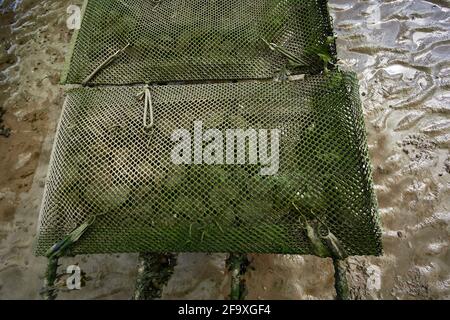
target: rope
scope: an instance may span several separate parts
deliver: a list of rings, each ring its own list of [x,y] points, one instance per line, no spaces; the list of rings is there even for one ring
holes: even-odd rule
[[[144,102],[143,123],[143,130],[147,130],[151,129],[154,125],[153,110],[151,93],[149,87],[149,85],[145,84],[143,92],[139,93],[139,98],[141,101],[144,97]],[[149,121],[148,123],[148,119],[149,117]]]

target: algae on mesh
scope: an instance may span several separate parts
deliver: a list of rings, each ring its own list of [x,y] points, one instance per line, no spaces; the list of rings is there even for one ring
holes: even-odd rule
[[[307,180],[314,181],[314,186],[307,186],[299,191],[292,199],[292,203],[298,213],[314,251],[321,255],[326,254],[341,259],[347,255],[345,243],[348,237],[340,226],[348,225],[349,221],[356,223],[352,208],[359,204],[349,199],[346,183],[354,181],[347,178],[355,172],[355,158],[359,157],[359,153],[354,144],[354,137],[344,116],[345,110],[349,105],[345,79],[338,71],[326,75],[323,85],[318,87],[311,95],[309,106],[311,110],[311,122],[308,128],[301,133],[300,140],[295,148],[295,152],[298,156],[299,164],[310,168],[310,170],[301,170]],[[323,251],[322,245],[326,246],[328,252]]]
[[[116,60],[114,64],[125,64],[139,68],[139,73],[159,77],[191,72],[194,65],[207,67],[215,66],[221,69],[221,73],[233,74],[237,77],[244,75],[251,76],[265,74],[280,66],[269,53],[261,38],[282,47],[287,44],[294,54],[307,63],[302,63],[301,67],[306,70],[315,72],[328,69],[335,59],[331,51],[331,42],[327,40],[329,25],[328,18],[322,10],[318,10],[316,1],[271,1],[263,3],[265,9],[255,15],[249,15],[247,20],[242,19],[231,28],[226,24],[230,21],[215,21],[215,25],[197,20],[191,16],[181,15],[185,20],[175,22],[155,20],[145,9],[137,8],[119,1],[112,1],[110,6],[103,3],[89,3],[75,49],[77,56],[81,56],[88,61],[99,63],[116,50],[120,49],[127,43],[132,44],[127,53],[129,58]],[[69,73],[70,78],[83,78],[93,70],[90,64],[85,65],[78,63],[82,70],[74,68]],[[195,77],[211,77],[211,71],[205,70]],[[116,44],[118,48],[110,48],[110,44]],[[188,10],[184,7],[176,10]],[[75,76],[74,72],[81,73]]]

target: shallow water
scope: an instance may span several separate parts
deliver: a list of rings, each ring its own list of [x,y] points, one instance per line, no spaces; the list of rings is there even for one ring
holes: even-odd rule
[[[349,276],[352,297],[366,299],[392,298],[397,299],[431,298],[450,299],[450,257],[449,253],[450,209],[450,118],[450,2],[445,0],[419,1],[331,0],[330,7],[334,22],[341,68],[356,71],[359,79],[383,230],[384,255],[380,257],[353,257],[348,259]],[[71,33],[66,26],[67,6],[81,1],[6,1],[1,1],[0,35],[0,100],[6,111],[5,124],[12,129],[10,138],[0,137],[0,298],[37,298],[45,266],[45,259],[32,257],[32,245],[52,142],[62,104],[63,92],[58,82]],[[267,255],[250,255],[251,264],[246,279],[250,299],[332,299],[335,295],[333,284],[333,268],[330,260],[307,256]],[[77,262],[91,278],[81,291],[61,293],[60,298],[129,299],[132,295],[136,274],[137,256],[124,254],[87,256],[63,259],[62,268]],[[229,282],[229,275],[224,263],[226,256],[222,254],[181,254],[174,274],[164,291],[164,298],[205,298],[226,299]]]

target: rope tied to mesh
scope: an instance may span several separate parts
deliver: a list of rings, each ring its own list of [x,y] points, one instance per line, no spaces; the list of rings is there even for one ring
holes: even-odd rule
[[[138,96],[140,100],[144,99],[144,103],[143,122],[143,129],[146,130],[150,130],[154,125],[153,110],[152,99],[149,85],[147,83],[144,87],[144,89]]]

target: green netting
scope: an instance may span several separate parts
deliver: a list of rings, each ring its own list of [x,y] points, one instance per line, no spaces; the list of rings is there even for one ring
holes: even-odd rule
[[[76,34],[68,65],[63,78],[63,83],[82,83],[91,73],[114,53],[130,44],[126,50],[117,55],[116,59],[100,70],[91,80],[91,84],[123,84],[187,80],[230,79],[271,78],[277,72],[288,64],[291,72],[306,73],[316,73],[323,69],[324,65],[323,59],[329,58],[333,61],[335,54],[332,30],[325,0],[219,0],[215,1],[195,0],[111,0],[107,1],[89,0],[85,4],[81,28]],[[272,50],[265,42],[277,44],[281,50]],[[290,60],[289,55],[296,57]]]
[[[52,155],[39,224],[37,254],[43,254],[52,245],[92,216],[97,216],[96,221],[75,245],[73,253],[150,252],[242,252],[316,254],[305,230],[308,222],[321,235],[320,226],[327,226],[350,255],[378,255],[381,251],[380,233],[371,179],[362,113],[354,77],[336,71],[327,75],[307,76],[305,80],[285,82],[250,82],[216,84],[150,86],[154,124],[151,131],[143,130],[144,102],[137,97],[143,86],[78,88],[68,92]],[[227,129],[246,129],[250,138],[246,139],[244,158],[232,153],[231,162],[216,163],[227,156],[225,149],[221,159],[218,147],[211,155],[218,156],[213,164],[199,163],[193,154],[187,153],[191,164],[174,164],[172,155],[178,141],[171,138],[175,130],[184,128],[192,137],[193,153],[200,149],[205,160],[213,141],[195,139],[194,125],[202,121],[203,133],[213,127],[225,135]],[[268,165],[260,158],[251,163],[249,151],[255,146],[252,133],[256,131],[258,155],[276,151],[275,129],[279,129],[279,170],[264,176],[260,170]],[[267,129],[268,148],[264,150],[262,137]],[[240,144],[235,139],[231,150]]]

